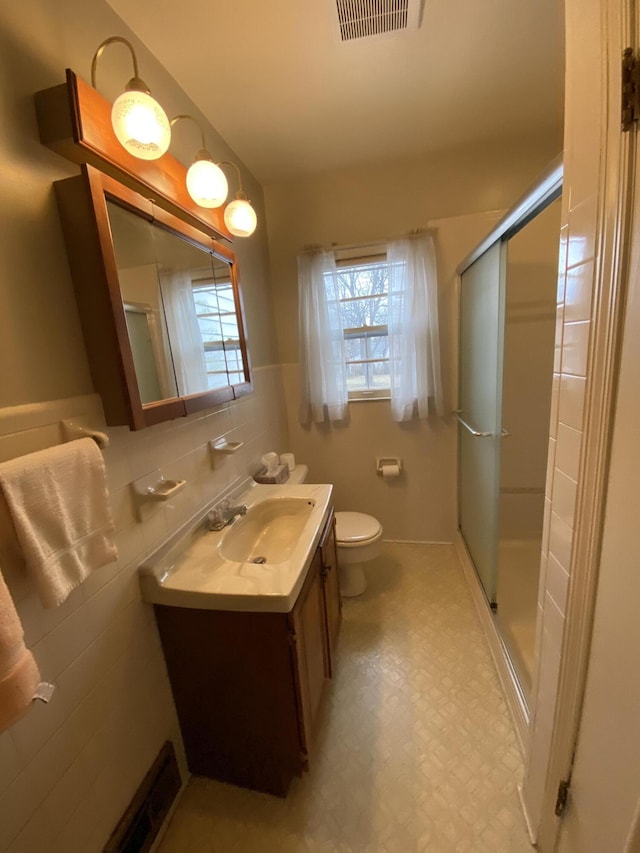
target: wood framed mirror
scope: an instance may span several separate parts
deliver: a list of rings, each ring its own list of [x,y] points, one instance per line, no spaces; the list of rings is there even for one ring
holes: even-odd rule
[[[107,423],[138,429],[205,409],[251,392],[252,387],[236,255],[214,237],[216,233],[197,228],[87,164],[80,175],[55,183],[55,188],[94,385],[102,397]]]

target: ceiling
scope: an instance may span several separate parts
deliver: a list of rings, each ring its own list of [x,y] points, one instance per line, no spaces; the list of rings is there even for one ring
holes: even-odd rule
[[[563,0],[426,0],[420,29],[340,43],[331,0],[107,0],[112,7],[164,65],[254,175],[265,184],[301,175],[420,155],[442,149],[559,132],[562,120],[563,50]]]

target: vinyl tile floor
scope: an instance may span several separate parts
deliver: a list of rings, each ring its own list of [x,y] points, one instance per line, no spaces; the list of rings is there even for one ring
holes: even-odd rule
[[[292,783],[288,798],[280,799],[195,776],[190,780],[159,848],[161,853],[450,853],[531,853],[516,788],[522,774],[522,757],[484,637],[452,545],[386,544],[383,555],[368,566],[369,588],[361,597],[345,600],[336,673],[323,701],[309,773]]]

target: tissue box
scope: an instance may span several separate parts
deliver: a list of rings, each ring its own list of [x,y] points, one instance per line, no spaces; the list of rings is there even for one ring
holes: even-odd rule
[[[254,480],[258,483],[263,484],[281,484],[286,482],[289,478],[289,470],[287,465],[278,465],[273,472],[268,473],[266,469],[263,469],[254,476]]]

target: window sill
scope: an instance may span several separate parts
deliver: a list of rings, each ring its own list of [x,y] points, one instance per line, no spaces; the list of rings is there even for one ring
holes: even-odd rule
[[[351,403],[356,403],[373,401],[390,400],[390,392],[382,390],[381,391],[355,395],[353,396],[349,395],[348,402]]]

